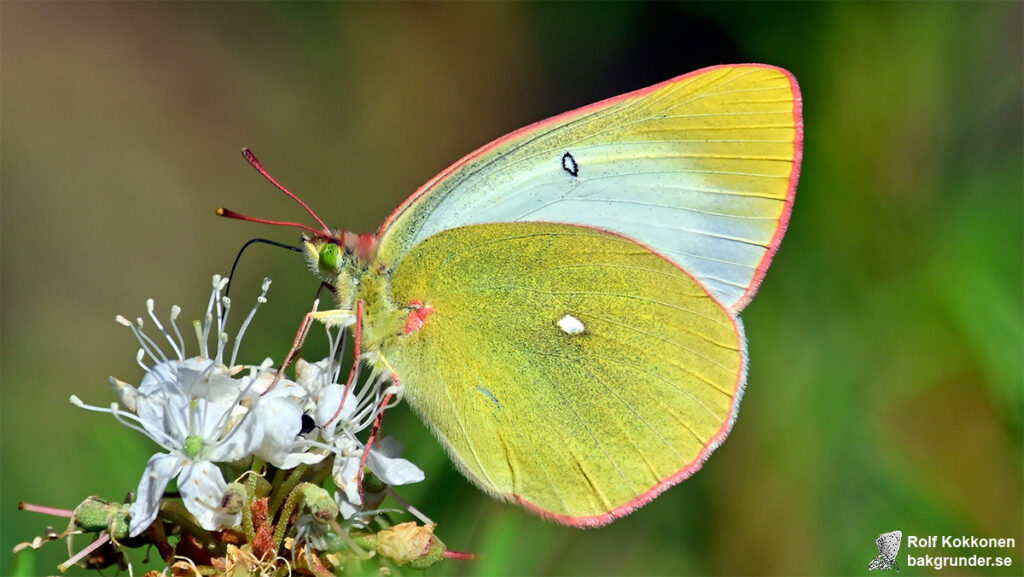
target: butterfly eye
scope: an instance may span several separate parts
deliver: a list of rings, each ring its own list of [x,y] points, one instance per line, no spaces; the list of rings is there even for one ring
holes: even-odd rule
[[[331,271],[338,271],[339,255],[339,248],[337,244],[328,242],[319,250],[319,264],[321,268]]]

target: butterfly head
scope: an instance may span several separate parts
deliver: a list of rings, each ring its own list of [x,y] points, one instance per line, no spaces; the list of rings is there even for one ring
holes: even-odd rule
[[[343,230],[330,228],[307,204],[279,183],[265,170],[260,162],[248,148],[243,148],[242,154],[249,164],[277,188],[307,211],[320,226],[320,229],[296,222],[265,219],[244,215],[222,207],[217,209],[218,216],[253,222],[298,228],[304,231],[301,249],[312,273],[322,281],[335,287],[341,300],[348,285],[357,284],[376,254],[377,239],[375,235],[353,233]]]
[[[377,243],[376,236],[372,234],[359,234],[341,230],[305,234],[302,243],[303,252],[311,272],[323,281],[338,286],[340,278],[358,278],[369,266],[375,255]]]

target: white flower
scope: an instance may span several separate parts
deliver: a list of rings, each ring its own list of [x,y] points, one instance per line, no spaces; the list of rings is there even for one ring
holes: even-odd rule
[[[269,389],[274,379],[272,375],[263,374],[250,393],[256,420],[261,423],[262,436],[259,440],[253,454],[281,469],[290,469],[302,464],[311,464],[321,461],[326,457],[326,453],[309,452],[310,444],[299,436],[302,426],[303,407],[307,401],[308,395],[304,388],[291,381],[281,378]]]
[[[349,519],[361,510],[363,502],[359,484],[361,480],[361,465],[365,449],[362,443],[350,437],[339,437],[334,444],[336,454],[332,477],[338,489],[336,499],[342,518]],[[398,456],[402,449],[401,443],[392,437],[384,437],[375,441],[371,446],[365,465],[385,484],[393,486],[410,484],[422,481],[425,477],[424,472],[411,462]]]
[[[223,293],[227,281],[216,275],[204,324],[195,323],[201,356],[186,359],[184,342],[176,322],[181,309],[173,306],[170,317],[175,339],[156,318],[152,299],[147,301],[148,314],[171,347],[174,358],[169,358],[155,341],[142,332],[143,322],[141,318],[134,324],[119,316],[118,321],[131,328],[142,346],[136,359],[146,372],[138,389],[116,379],[110,379],[123,403],[135,415],[121,411],[115,402],[109,410],[86,405],[73,396],[71,402],[88,409],[111,413],[123,423],[147,435],[168,452],[151,457],[138,486],[137,500],[131,506],[130,536],[140,535],[157,517],[163,492],[175,476],[184,504],[203,528],[214,531],[239,524],[241,513],[227,514],[221,504],[227,484],[217,463],[232,462],[256,454],[280,467],[319,460],[323,456],[295,456],[305,449],[304,441],[297,440],[306,393],[291,381],[277,378],[269,360],[257,367],[250,367],[247,376],[235,378],[246,367],[234,365],[240,341],[259,305],[265,302],[270,281],[265,279],[260,297],[236,336],[230,359],[225,363],[226,346],[230,339],[224,331],[231,302]],[[212,356],[207,346],[216,320],[216,348]],[[142,362],[148,356],[154,364],[150,368]]]
[[[389,378],[386,372],[374,370],[364,380],[358,371],[352,378],[352,388],[339,384],[340,364],[334,360],[342,348],[340,339],[336,340],[328,329],[328,336],[331,341],[332,356],[316,363],[298,361],[296,367],[296,382],[309,392],[309,404],[307,408],[325,441],[335,455],[332,477],[337,488],[336,499],[342,518],[350,519],[362,510],[363,500],[360,491],[361,474],[366,446],[355,436],[373,424],[378,414],[392,405],[383,405],[388,394],[400,391],[385,386]],[[375,440],[366,459],[366,466],[387,485],[403,485],[422,481],[425,477],[424,472],[408,460],[399,458],[401,443],[395,439],[389,437]],[[362,382],[356,392],[354,384]]]
[[[346,391],[346,386],[336,383],[340,367],[331,356],[312,364],[300,358],[296,363],[296,383],[307,392],[307,403],[305,409],[321,432],[324,439],[328,442],[333,441],[339,424],[349,424],[355,416],[358,402],[352,390]]]
[[[213,463],[234,461],[250,454],[254,444],[253,426],[238,426],[230,430],[224,425],[233,407],[220,406],[198,398],[182,406],[176,399],[168,403],[165,414],[169,423],[177,421],[175,426],[167,428],[167,433],[180,433],[161,445],[170,452],[151,456],[138,487],[136,500],[131,507],[130,535],[135,536],[143,532],[156,518],[164,489],[172,478],[178,477],[178,488],[185,505],[204,529],[213,530],[234,526],[240,522],[242,514],[229,515],[221,512],[221,504],[227,485],[219,468]],[[184,419],[193,420],[195,428],[183,429],[178,427]],[[155,423],[140,417],[141,421],[149,431]],[[257,423],[256,419],[245,419],[244,424],[249,425]]]
[[[233,461],[249,456],[263,435],[263,423],[249,415],[249,410],[238,402],[244,397],[246,378],[240,381],[229,377],[227,368],[208,359],[190,359],[185,361],[165,361],[154,366],[138,389],[123,383],[117,385],[122,399],[130,398],[136,414],[122,412],[116,403],[107,409],[86,405],[73,396],[72,403],[87,409],[112,413],[119,421],[145,434],[167,451],[150,457],[138,486],[136,500],[131,506],[130,536],[138,536],[156,519],[164,490],[171,479],[178,478],[178,488],[185,505],[203,528],[213,530],[234,526],[240,522],[240,513],[230,514],[224,513],[221,504],[227,485],[216,463]]]
[[[236,365],[240,341],[259,305],[265,302],[270,280],[264,281],[262,293],[234,339],[229,357],[227,347],[232,340],[225,331],[232,301],[223,295],[227,281],[215,275],[204,323],[194,322],[200,355],[186,358],[184,341],[176,321],[181,309],[172,306],[168,331],[155,315],[153,300],[147,300],[148,315],[167,344],[160,344],[145,333],[141,317],[133,323],[119,316],[118,322],[131,328],[141,346],[136,360],[146,373],[138,387],[110,378],[123,407],[114,402],[110,408],[91,407],[72,396],[72,402],[84,408],[113,414],[120,422],[150,437],[164,450],[150,458],[138,486],[137,499],[130,505],[130,536],[140,536],[157,518],[167,485],[175,478],[183,503],[199,525],[210,531],[237,526],[243,517],[237,506],[226,506],[227,483],[220,464],[245,465],[247,459],[257,458],[283,470],[333,457],[332,477],[337,488],[333,499],[344,518],[361,527],[374,512],[366,511],[361,486],[364,465],[386,485],[402,485],[422,481],[425,474],[408,460],[400,458],[401,444],[392,438],[375,439],[369,452],[358,436],[375,424],[382,412],[397,403],[403,390],[391,382],[391,373],[368,354],[358,358],[347,385],[339,383],[345,326],[328,326],[331,355],[318,363],[296,362],[296,383],[284,378],[269,358],[259,365]],[[304,524],[303,537],[318,546],[323,534]],[[312,419],[315,428],[303,432],[303,418]],[[209,347],[211,334],[217,345]]]
[[[362,500],[359,483],[363,449],[362,443],[357,440],[346,437],[342,437],[334,444],[335,458],[332,477],[337,488],[335,497],[342,517],[346,519],[352,518],[355,514],[361,510]]]

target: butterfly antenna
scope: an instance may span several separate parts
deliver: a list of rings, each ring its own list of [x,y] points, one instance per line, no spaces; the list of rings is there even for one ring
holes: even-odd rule
[[[323,230],[319,230],[309,226],[300,223],[287,221],[279,221],[255,217],[244,215],[223,207],[216,208],[216,214],[221,217],[265,224],[293,227],[308,231],[318,236],[323,236],[328,233]]]
[[[327,232],[331,230],[326,224],[307,204],[276,181],[263,167],[258,159],[251,150],[246,147],[242,149],[242,155],[250,164],[255,169],[266,179],[305,209],[321,226],[323,231]]]
[[[228,296],[235,271],[242,255],[247,248],[253,244],[258,243],[266,244],[286,249],[297,252],[301,252],[301,248],[294,246],[267,239],[255,238],[246,242],[241,248],[237,254],[230,271],[224,294]]]

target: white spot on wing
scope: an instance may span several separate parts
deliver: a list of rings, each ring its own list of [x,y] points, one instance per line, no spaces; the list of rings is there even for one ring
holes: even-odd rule
[[[564,317],[557,321],[557,325],[567,334],[572,335],[584,332],[585,328],[584,324],[578,319],[567,313]]]

